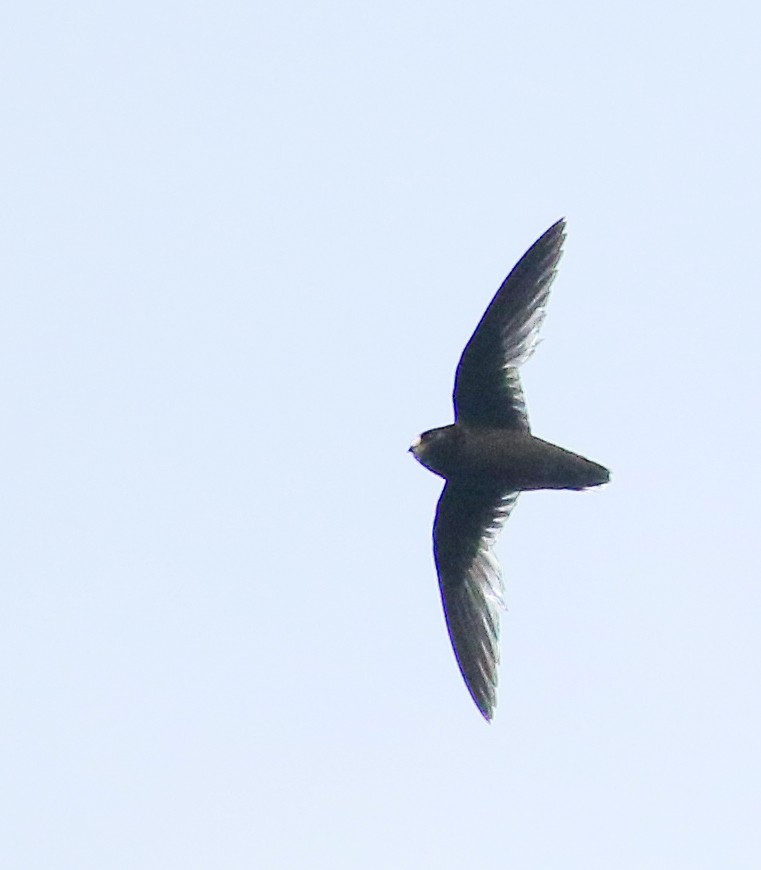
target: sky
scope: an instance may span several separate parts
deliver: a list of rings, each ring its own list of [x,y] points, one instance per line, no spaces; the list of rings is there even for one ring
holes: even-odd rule
[[[754,3],[445,2],[31,2],[5,4],[0,14],[2,295],[0,315],[0,782],[0,865],[11,870],[326,868],[741,869],[761,867],[761,582],[758,569],[759,415],[758,156],[761,151],[759,13]],[[502,279],[525,249],[561,215],[569,234],[537,351],[522,373],[534,433],[610,467],[613,482],[596,492],[525,493],[495,546],[507,584],[498,714],[486,725],[461,684],[441,612],[429,536],[440,483],[406,453],[415,434],[452,421],[451,390],[458,356]]]

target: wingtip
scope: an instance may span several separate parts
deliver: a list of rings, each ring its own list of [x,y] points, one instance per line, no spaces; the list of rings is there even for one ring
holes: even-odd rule
[[[557,263],[561,257],[566,237],[566,219],[562,216],[540,236],[528,250],[517,264],[516,269],[524,263],[542,261],[552,263],[553,275],[557,268]]]
[[[567,222],[565,217],[561,217],[556,221],[554,222],[544,234],[544,238],[558,237],[561,241],[565,239],[567,228]]]
[[[476,707],[483,718],[487,723],[491,723],[494,717],[497,704],[496,689],[496,668],[493,676],[487,683],[479,684],[473,684],[463,671],[466,687]]]

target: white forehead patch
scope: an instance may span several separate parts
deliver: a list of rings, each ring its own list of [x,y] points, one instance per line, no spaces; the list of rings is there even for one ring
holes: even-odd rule
[[[415,449],[421,444],[421,438],[420,436],[416,436],[412,441],[410,449],[414,450]]]

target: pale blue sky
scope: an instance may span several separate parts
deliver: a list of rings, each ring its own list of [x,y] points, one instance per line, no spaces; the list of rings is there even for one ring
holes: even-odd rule
[[[32,3],[7,3],[0,15],[3,297],[0,324],[2,479],[0,641],[0,865],[11,870],[184,870],[270,868],[493,870],[754,870],[761,865],[761,581],[759,577],[759,232],[759,16],[752,3],[235,3]],[[610,466],[614,482],[596,494],[539,493],[523,496],[496,547],[507,581],[499,707],[493,725],[484,724],[463,687],[445,634],[429,533],[440,484],[405,452],[418,431],[451,422],[451,383],[459,354],[501,279],[532,241],[562,214],[570,230],[538,352],[523,372],[534,432]]]

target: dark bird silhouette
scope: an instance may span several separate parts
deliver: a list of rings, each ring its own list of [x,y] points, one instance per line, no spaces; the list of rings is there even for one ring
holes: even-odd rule
[[[478,709],[488,722],[495,709],[498,662],[499,612],[503,605],[501,568],[490,549],[521,491],[543,489],[583,489],[607,483],[610,472],[601,465],[531,435],[518,369],[534,349],[564,241],[565,222],[561,219],[543,234],[522,257],[499,288],[465,348],[457,367],[453,397],[455,423],[427,431],[414,440],[410,450],[418,461],[446,481],[437,506],[433,530],[434,555],[448,631],[462,676]]]

